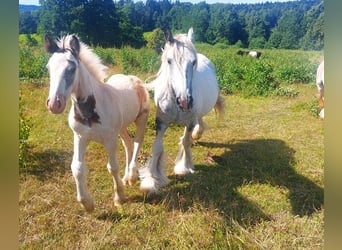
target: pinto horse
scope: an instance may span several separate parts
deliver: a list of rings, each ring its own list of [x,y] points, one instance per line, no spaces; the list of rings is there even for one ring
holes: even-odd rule
[[[324,59],[319,65],[317,69],[316,76],[316,85],[319,93],[318,94],[318,106],[320,110],[319,115],[323,120],[324,118]]]
[[[47,66],[50,78],[50,86],[49,95],[46,102],[46,106],[51,113],[59,114],[64,111],[67,99],[71,98],[72,103],[68,119],[68,123],[74,134],[74,152],[71,167],[77,190],[77,199],[88,213],[94,210],[94,202],[87,189],[86,181],[87,169],[85,159],[86,148],[90,140],[102,143],[108,152],[109,157],[107,168],[113,178],[114,186],[114,204],[119,205],[125,200],[124,189],[125,184],[134,184],[138,178],[138,153],[142,143],[149,113],[149,95],[142,81],[135,76],[125,75],[120,74],[111,76],[105,84],[104,80],[106,68],[88,46],[83,43],[74,35],[68,35],[54,41],[46,35],[45,40],[45,47],[47,52],[51,54]],[[119,174],[119,167],[116,156],[118,134],[121,138],[126,152],[126,167],[124,176],[121,181]],[[136,126],[136,135],[133,141],[128,132],[127,126],[134,122]]]
[[[167,129],[171,123],[177,124],[185,126],[184,134],[180,139],[178,155],[175,162],[174,171],[175,175],[183,175],[194,172],[194,168],[192,160],[191,147],[193,140],[198,140],[201,136],[206,126],[202,117],[214,108],[222,115],[224,110],[224,104],[223,100],[219,94],[219,88],[216,77],[214,65],[208,58],[201,54],[197,53],[193,44],[194,36],[192,27],[187,34],[179,34],[174,37],[169,30],[165,32],[166,42],[161,58],[161,65],[155,80],[151,82],[149,88],[154,87],[154,100],[157,107],[156,116],[156,137],[152,147],[152,156],[148,165],[140,171],[141,186],[141,190],[149,194],[157,192],[159,188],[166,186],[170,182],[165,174],[165,156],[163,144],[163,137]]]
[[[238,50],[237,53],[237,55],[244,56],[248,56],[246,55],[259,59],[262,53],[257,51],[248,51]]]

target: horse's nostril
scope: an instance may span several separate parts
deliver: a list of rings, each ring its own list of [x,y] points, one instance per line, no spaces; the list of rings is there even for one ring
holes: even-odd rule
[[[61,104],[62,105],[60,100],[61,99],[57,98],[57,102],[58,108],[61,108]]]

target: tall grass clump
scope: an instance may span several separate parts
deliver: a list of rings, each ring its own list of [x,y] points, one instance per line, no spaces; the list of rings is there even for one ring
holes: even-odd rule
[[[119,58],[117,55],[120,53],[118,49],[112,48],[108,48],[96,47],[92,50],[94,50],[94,54],[95,52],[101,59],[104,64],[110,66],[116,66],[118,63]]]
[[[22,97],[23,96],[19,95],[19,167],[22,168],[26,166],[28,159],[27,160],[28,150],[29,146],[28,141],[30,133],[30,129],[29,120],[24,116],[23,109]]]

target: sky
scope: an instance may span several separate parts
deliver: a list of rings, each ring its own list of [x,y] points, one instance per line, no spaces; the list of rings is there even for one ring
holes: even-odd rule
[[[221,3],[230,3],[234,4],[243,3],[254,3],[271,2],[282,2],[291,1],[289,0],[205,0],[208,4],[220,2]],[[19,0],[19,4],[34,5],[39,5],[39,0]],[[202,0],[179,0],[182,2],[187,2],[198,3],[204,1]]]

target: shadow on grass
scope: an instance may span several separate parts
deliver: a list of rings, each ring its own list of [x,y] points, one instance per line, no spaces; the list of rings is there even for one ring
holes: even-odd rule
[[[168,188],[161,194],[168,199],[167,204],[170,209],[177,209],[188,210],[196,203],[202,204],[206,207],[211,208],[218,209],[228,221],[232,219],[241,223],[247,222],[249,224],[257,223],[261,220],[268,220],[272,217],[268,215],[258,205],[242,195],[236,190],[244,184],[253,183],[266,184],[287,189],[289,192],[288,198],[291,204],[293,214],[301,216],[309,215],[322,208],[324,197],[324,193],[323,189],[307,178],[297,173],[293,167],[294,163],[294,150],[288,147],[284,141],[273,139],[261,139],[259,140],[243,140],[226,144],[222,144],[199,142],[200,145],[210,148],[219,147],[226,148],[226,152],[221,155],[215,155],[209,156],[210,165],[195,165],[196,171],[194,175],[189,175],[180,179],[172,178],[173,180]]]
[[[60,175],[64,175],[70,169],[70,165],[72,157],[72,153],[67,151],[59,150],[46,150],[42,152],[29,152],[27,156],[29,160],[29,164],[19,169],[19,173],[25,175],[25,174],[30,175],[36,176],[41,181],[45,180],[57,174]]]

